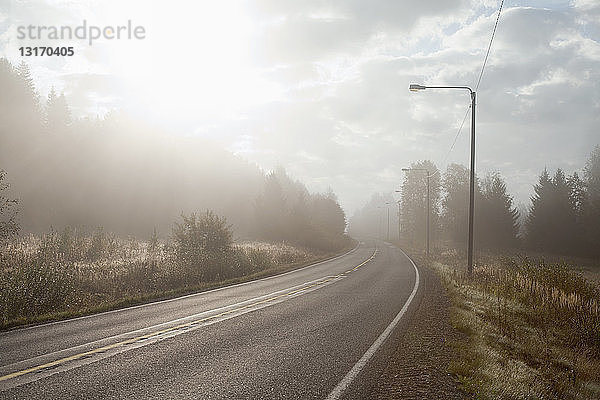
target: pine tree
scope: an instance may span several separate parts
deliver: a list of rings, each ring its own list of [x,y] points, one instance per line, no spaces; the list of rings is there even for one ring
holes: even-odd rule
[[[512,197],[507,194],[506,185],[498,172],[487,175],[483,181],[482,194],[481,199],[477,207],[478,211],[476,221],[477,227],[476,231],[477,235],[476,239],[479,244],[485,247],[492,248],[512,248],[516,246],[518,242],[517,237],[519,229],[518,222],[518,212],[513,206]]]
[[[40,108],[39,97],[35,88],[35,84],[28,65],[22,61],[16,69],[19,85],[21,88],[21,96],[18,100],[20,104],[24,109],[29,111],[37,119],[39,119]]]
[[[544,248],[548,241],[547,237],[550,227],[549,222],[552,217],[552,211],[549,202],[553,190],[552,185],[552,181],[546,167],[539,178],[538,183],[534,187],[534,194],[531,198],[532,205],[527,218],[526,227],[526,239],[528,246],[534,249],[540,249]]]
[[[573,253],[577,244],[577,235],[578,233],[576,221],[576,213],[572,206],[571,195],[571,189],[568,184],[566,176],[562,170],[558,169],[552,181],[554,189],[553,204],[553,209],[554,218],[553,222],[552,239],[549,249],[557,249],[564,253]]]
[[[66,128],[71,122],[71,114],[63,92],[59,97],[56,93],[54,87],[52,87],[47,99],[46,108],[46,127],[51,130],[62,129]]]
[[[535,194],[532,198],[532,208],[528,220],[528,244],[535,249],[556,253],[574,253],[578,245],[578,232],[576,220],[576,213],[572,206],[572,191],[562,170],[558,169],[551,180],[546,169],[543,173],[539,183],[535,188]]]
[[[0,58],[0,129],[11,126],[12,134],[15,134],[15,128],[24,132],[29,133],[38,128],[41,120],[40,115],[39,98],[36,92],[34,82],[28,66],[23,62],[15,69],[9,61],[4,58]]]
[[[450,164],[447,169],[444,175],[443,184],[445,195],[442,201],[442,223],[444,232],[451,241],[458,245],[466,245],[468,237],[468,214],[469,206],[470,174],[469,169],[459,164]],[[478,181],[475,185],[476,206],[480,199],[481,195]]]
[[[573,209],[578,225],[583,223],[583,212],[586,194],[585,185],[584,181],[580,178],[576,171],[572,175],[567,178],[567,185],[569,186],[570,194],[570,198],[571,208]]]
[[[588,248],[586,252],[590,254],[600,254],[600,144],[592,151],[584,169],[584,180],[587,191],[583,206],[584,222],[584,235],[588,244]]]
[[[281,183],[275,173],[270,173],[266,178],[263,194],[256,200],[255,211],[259,235],[267,239],[278,240],[283,240],[287,239],[286,230],[288,219],[288,210]]]

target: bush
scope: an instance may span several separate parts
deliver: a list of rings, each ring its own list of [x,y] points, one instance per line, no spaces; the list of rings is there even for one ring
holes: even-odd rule
[[[61,310],[69,306],[69,300],[74,290],[74,281],[72,273],[56,262],[48,262],[38,258],[32,258],[17,268],[3,271],[0,275],[0,286],[2,290],[0,294],[0,303],[1,319],[3,324],[12,319],[26,317],[31,317]]]
[[[224,276],[224,265],[232,250],[233,238],[231,227],[227,225],[226,218],[218,216],[211,211],[207,211],[199,217],[194,212],[189,216],[182,215],[183,222],[174,224],[173,236],[177,263],[189,271],[193,280],[202,281],[212,281]]]

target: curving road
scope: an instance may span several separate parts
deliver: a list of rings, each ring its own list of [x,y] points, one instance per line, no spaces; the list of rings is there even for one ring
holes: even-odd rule
[[[343,256],[281,275],[175,299],[87,317],[0,333],[0,398],[17,399],[193,398],[210,399],[310,399],[358,398],[363,397],[370,356],[386,350],[378,347],[399,321],[401,325],[408,321],[405,313],[418,288],[418,272],[409,259],[398,249],[382,242],[367,241]]]

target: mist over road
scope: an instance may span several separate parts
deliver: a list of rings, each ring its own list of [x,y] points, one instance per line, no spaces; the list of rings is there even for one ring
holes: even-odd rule
[[[327,398],[398,315],[415,287],[416,272],[409,259],[398,249],[382,242],[366,241],[344,256],[281,275],[180,298],[78,319],[0,333],[0,398],[207,398]],[[341,394],[341,398],[360,398],[366,386],[360,379],[366,374],[359,373]],[[395,329],[401,329],[408,320],[406,315]],[[387,351],[384,344],[375,355]]]

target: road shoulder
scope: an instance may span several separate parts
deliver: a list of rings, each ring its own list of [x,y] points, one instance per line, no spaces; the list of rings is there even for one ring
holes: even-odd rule
[[[453,350],[450,344],[462,336],[450,323],[450,300],[438,276],[431,269],[418,265],[421,277],[421,288],[416,299],[416,307],[411,314],[404,329],[397,329],[388,340],[383,351],[376,357],[368,371],[366,394],[366,398],[373,399],[461,399],[468,397],[458,387],[458,383],[448,372],[448,366],[453,358]]]

